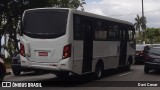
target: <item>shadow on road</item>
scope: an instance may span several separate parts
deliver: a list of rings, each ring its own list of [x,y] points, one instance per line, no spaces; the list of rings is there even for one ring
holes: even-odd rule
[[[160,75],[160,70],[151,70],[149,74],[152,75]]]
[[[103,77],[99,80],[95,79],[93,72],[92,74],[78,75],[71,75],[65,78],[60,78],[56,77],[47,79],[39,79],[35,81],[26,81],[29,82],[33,82],[33,83],[37,82],[42,83],[43,86],[52,87],[78,87],[76,86],[81,87],[89,87],[87,86],[92,87],[102,86],[103,83],[105,87],[106,81],[102,81],[103,79],[112,77],[113,75],[117,75],[121,73],[128,72],[128,71],[122,69],[124,68],[120,69],[112,69],[104,71],[104,73]],[[39,76],[43,74],[38,74],[33,71],[31,72],[25,72],[23,73],[19,76],[17,77],[35,76]],[[109,81],[109,85],[113,85],[114,82],[110,83]],[[47,74],[47,73],[48,72],[44,73]],[[131,71],[133,71],[132,69]]]
[[[135,62],[134,66],[135,65],[144,65],[144,62]]]
[[[83,75],[70,75],[69,77],[63,78],[54,77],[56,78],[47,79],[38,81],[35,82],[39,82],[43,84],[42,85],[49,87],[78,87],[76,86],[81,87],[93,87],[102,86],[103,83],[105,86],[106,82],[107,81],[103,81],[97,80],[94,78],[94,74],[87,74]],[[100,79],[103,79],[107,77],[109,77],[113,75],[116,75],[123,72],[127,72],[123,70],[119,70],[113,69],[111,70],[109,70],[105,71],[103,77]],[[108,83],[111,85],[115,82],[111,82],[113,83]]]
[[[35,76],[45,74],[49,73],[47,72],[39,72],[39,73],[32,71],[28,72],[22,72],[20,76],[20,77],[23,76]]]

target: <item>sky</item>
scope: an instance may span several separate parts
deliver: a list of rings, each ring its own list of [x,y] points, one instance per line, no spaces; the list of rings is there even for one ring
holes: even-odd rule
[[[135,19],[138,13],[140,17],[142,14],[142,5],[141,0],[85,0],[86,4],[85,6],[84,4],[84,8],[86,12],[89,12],[105,16],[109,16],[110,17],[119,19],[123,20],[128,21],[134,24],[135,22],[134,18]],[[144,2],[144,15],[146,16],[147,22],[147,27],[152,28],[160,28],[160,0],[143,0]],[[4,39],[2,39],[2,43],[4,43]]]
[[[135,18],[137,17],[137,13],[140,16],[142,16],[142,0],[85,0],[86,4],[85,6],[84,4],[84,8],[86,12],[89,12],[105,16],[110,16],[108,17],[116,18],[122,20],[128,21],[132,23],[135,23]],[[143,0],[144,4],[144,14],[146,17],[147,23],[147,27],[152,28],[160,28],[160,0]]]

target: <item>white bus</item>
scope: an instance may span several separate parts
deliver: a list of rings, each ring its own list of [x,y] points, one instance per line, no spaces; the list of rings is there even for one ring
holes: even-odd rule
[[[103,73],[103,70],[114,68],[125,67],[130,70],[130,66],[134,59],[135,54],[135,50],[134,35],[135,30],[132,24],[128,22],[111,18],[93,14],[77,10],[64,8],[40,8],[36,9],[30,9],[25,11],[23,15],[21,28],[20,45],[20,52],[21,66],[24,67],[42,70],[47,70],[52,72],[59,77],[63,77],[69,75],[69,73],[80,74],[78,75],[95,72],[96,77],[101,77]]]

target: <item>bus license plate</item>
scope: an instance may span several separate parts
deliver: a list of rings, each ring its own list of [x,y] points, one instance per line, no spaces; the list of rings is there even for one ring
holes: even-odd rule
[[[48,52],[39,52],[38,55],[41,56],[48,56]]]

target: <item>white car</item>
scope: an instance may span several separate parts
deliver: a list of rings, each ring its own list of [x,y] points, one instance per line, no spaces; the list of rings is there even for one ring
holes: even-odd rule
[[[4,62],[2,58],[0,58],[0,81],[2,81],[6,73],[6,68],[4,64]]]

